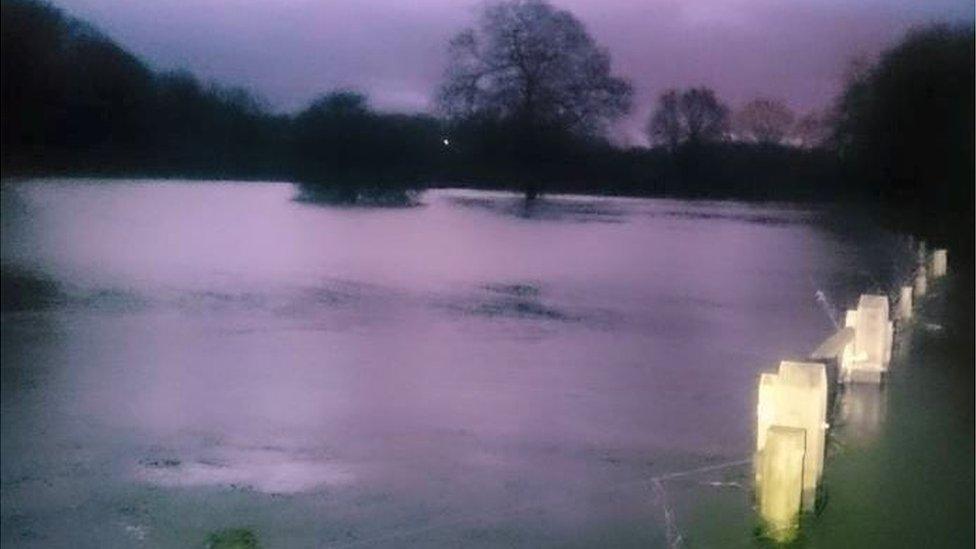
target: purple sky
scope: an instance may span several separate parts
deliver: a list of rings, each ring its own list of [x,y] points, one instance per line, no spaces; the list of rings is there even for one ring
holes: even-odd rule
[[[70,13],[88,20],[158,69],[186,68],[205,79],[245,86],[262,95],[276,110],[297,110],[319,94],[336,87],[353,87],[366,91],[380,110],[425,111],[444,67],[446,42],[453,33],[474,22],[480,0],[375,0],[369,1],[259,0],[53,0]],[[826,106],[839,89],[848,61],[856,56],[872,56],[916,24],[934,21],[974,21],[973,0],[637,0],[557,0],[552,3],[571,10],[586,24],[597,41],[611,50],[616,72],[632,81],[636,90],[634,115],[620,124],[618,135],[623,141],[642,142],[643,126],[656,95],[665,88],[704,84],[712,87],[733,107],[757,95],[779,97],[799,111]]]

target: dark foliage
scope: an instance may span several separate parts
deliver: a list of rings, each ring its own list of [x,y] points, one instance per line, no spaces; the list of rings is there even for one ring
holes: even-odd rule
[[[604,135],[612,122],[629,112],[633,90],[628,82],[612,75],[609,54],[595,43],[581,22],[568,11],[558,9],[542,0],[506,0],[483,6],[478,27],[461,32],[451,40],[445,80],[438,93],[439,109],[450,118],[461,132],[482,131],[488,134],[481,142],[496,162],[501,162],[519,176],[527,198],[536,198],[542,185],[540,180],[553,173],[553,164],[568,158],[575,147],[570,142]],[[508,137],[508,143],[502,143],[492,137],[500,131]]]
[[[157,74],[90,26],[65,15],[49,5],[28,0],[3,1],[2,6],[2,77],[2,157],[4,173],[18,172],[155,173],[177,175],[201,175],[217,173],[235,177],[262,176],[278,171],[283,151],[283,121],[267,114],[256,99],[243,90],[201,85],[193,76],[184,73]]]
[[[839,117],[835,137],[851,191],[888,209],[896,227],[955,247],[968,254],[972,253],[974,185],[974,37],[973,29],[936,26],[913,31],[901,43],[884,53],[876,65],[853,75],[839,103]]]
[[[46,308],[60,304],[63,300],[61,289],[57,283],[41,274],[21,269],[4,266],[0,271],[0,311],[19,311]]]
[[[620,148],[600,138],[581,139],[565,133],[554,133],[534,142],[535,149],[530,158],[504,123],[490,120],[467,120],[450,127],[451,143],[443,174],[452,183],[481,188],[523,189],[531,184],[543,191],[640,196],[665,196],[695,198],[732,198],[756,200],[829,200],[841,192],[835,155],[826,149],[802,149],[782,146],[725,142],[681,144],[673,152],[663,148]]]
[[[729,119],[729,109],[719,101],[712,89],[705,87],[699,87],[682,90],[670,89],[659,96],[657,106],[648,123],[647,131],[650,141],[655,144],[666,146],[673,151],[683,144],[699,145],[721,141],[726,137]]]
[[[297,180],[306,182],[305,196],[311,199],[342,203],[370,203],[385,205],[408,202],[408,191],[419,187],[435,170],[442,154],[440,124],[435,118],[425,115],[379,114],[370,110],[365,95],[349,91],[337,91],[318,99],[296,117],[291,127],[292,145],[295,154],[293,175]]]
[[[594,42],[581,22],[569,11],[557,9],[543,0],[504,0],[483,6],[478,27],[463,31],[450,40],[449,59],[444,82],[438,93],[438,101],[443,111],[454,119],[473,115],[514,122],[512,129],[527,129],[546,132],[556,128],[581,135],[603,134],[610,122],[629,112],[633,90],[628,82],[612,75],[609,54]]]

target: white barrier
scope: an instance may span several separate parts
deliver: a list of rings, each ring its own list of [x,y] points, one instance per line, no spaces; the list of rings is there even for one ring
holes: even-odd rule
[[[769,479],[765,477],[766,460],[770,457],[766,452],[770,430],[776,427],[787,427],[805,430],[805,447],[803,465],[802,509],[812,511],[816,501],[817,489],[822,475],[825,444],[828,383],[824,363],[782,361],[777,374],[765,373],[760,377],[757,413],[757,465],[756,472],[760,498],[766,489],[778,490],[768,487]]]
[[[944,276],[947,272],[947,251],[944,249],[938,249],[933,251],[929,258],[928,269],[928,276],[934,279]]]
[[[926,241],[922,240],[918,243],[917,254],[917,258],[916,263],[921,266],[924,266],[927,260],[927,248]]]
[[[828,384],[826,365],[820,362],[802,362],[782,361],[777,373],[764,373],[760,375],[758,397],[755,472],[760,514],[766,523],[770,537],[779,542],[791,541],[798,530],[800,512],[814,510],[824,465],[827,422]],[[942,248],[926,254],[926,243],[921,241],[917,250],[917,267],[911,286],[900,286],[896,310],[892,312],[887,295],[860,295],[856,309],[846,311],[844,326],[829,337],[811,353],[811,359],[818,361],[836,361],[839,383],[880,383],[887,372],[891,360],[894,334],[893,313],[902,323],[914,317],[913,307],[927,291],[929,277],[935,279],[947,275],[947,252]],[[883,393],[874,387],[856,385],[845,388],[840,398],[840,419],[856,427],[865,438],[871,438],[879,428],[884,407]]]
[[[761,474],[765,481],[760,485],[759,498],[760,515],[765,520],[769,536],[780,543],[791,540],[797,532],[803,492],[804,465],[806,450],[806,433],[804,429],[776,425],[768,430],[765,448],[760,463]]]
[[[925,296],[927,292],[927,278],[924,269],[919,269],[916,274],[914,280],[913,291],[915,298]]]
[[[913,296],[913,288],[909,286],[902,286],[900,289],[897,312],[897,320],[906,321],[912,318]]]
[[[888,297],[879,295],[862,295],[859,300],[857,310],[847,310],[845,318],[845,326],[854,330],[854,337],[839,356],[839,382],[844,383],[880,383],[887,370],[890,362],[893,337],[893,325],[889,318]]]

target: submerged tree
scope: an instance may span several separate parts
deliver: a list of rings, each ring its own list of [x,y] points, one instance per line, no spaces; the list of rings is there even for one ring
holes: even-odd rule
[[[734,121],[736,133],[739,139],[766,144],[779,144],[787,137],[793,126],[795,118],[793,111],[781,101],[768,98],[757,98],[748,102],[735,114]]]
[[[504,123],[511,128],[512,137],[518,144],[516,161],[522,169],[530,171],[543,161],[545,142],[560,134],[569,134],[580,137],[602,135],[612,122],[630,110],[632,90],[628,82],[612,75],[609,53],[595,43],[582,24],[568,11],[560,10],[541,0],[510,0],[486,6],[477,29],[464,30],[451,40],[449,48],[450,59],[445,79],[437,98],[440,109],[453,119],[481,119]],[[527,197],[535,194],[534,184],[527,187]]]
[[[412,190],[421,178],[429,177],[435,162],[435,152],[439,147],[439,122],[430,116],[380,113],[371,110],[366,95],[353,91],[342,90],[329,93],[316,100],[296,117],[292,125],[292,136],[297,163],[295,177],[305,184],[307,198],[350,204],[398,206],[412,203]]]
[[[665,92],[658,98],[658,104],[649,121],[647,129],[648,135],[652,143],[666,146],[673,150],[683,143],[698,144],[724,140],[728,125],[728,108],[717,99],[713,90],[704,86],[680,91],[672,89]]]
[[[365,95],[354,91],[340,90],[325,95],[315,100],[295,118],[293,129],[296,150],[301,160],[301,166],[309,175],[303,175],[302,179],[312,176],[328,175],[331,179],[346,179],[356,176],[353,172],[368,165],[372,152],[369,147],[373,131],[374,122]]]

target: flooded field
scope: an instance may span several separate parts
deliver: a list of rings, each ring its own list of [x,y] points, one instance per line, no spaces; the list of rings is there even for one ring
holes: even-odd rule
[[[887,288],[899,273],[908,250],[900,239],[823,210],[776,205],[551,196],[529,205],[514,195],[455,190],[428,191],[412,209],[356,209],[301,203],[293,184],[73,180],[8,183],[3,186],[2,263],[6,280],[2,326],[2,542],[8,546],[201,547],[213,532],[245,528],[267,547],[542,546],[654,546],[747,547],[758,545],[750,491],[757,375],[782,359],[803,356],[833,329],[832,319],[862,291]],[[972,540],[971,525],[950,523],[968,508],[937,514],[927,507],[961,487],[972,518],[972,389],[957,389],[951,368],[897,377],[884,392],[849,397],[824,478],[831,497],[804,545],[826,547],[854,538],[864,544],[911,539]],[[898,494],[925,494],[935,482],[935,496],[902,500]],[[941,458],[928,464],[911,461],[933,453]],[[913,428],[929,437],[904,440]],[[903,420],[909,431],[891,432]]]

